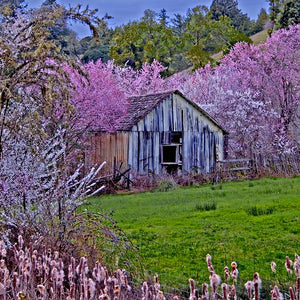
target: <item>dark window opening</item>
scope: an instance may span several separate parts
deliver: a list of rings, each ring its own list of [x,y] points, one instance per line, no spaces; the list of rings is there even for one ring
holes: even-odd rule
[[[171,132],[170,135],[170,143],[177,143],[179,144],[180,143],[181,145],[182,141],[182,132]]]
[[[164,145],[163,148],[163,163],[176,163],[177,161],[177,157],[176,153],[177,151],[177,146],[168,146]]]

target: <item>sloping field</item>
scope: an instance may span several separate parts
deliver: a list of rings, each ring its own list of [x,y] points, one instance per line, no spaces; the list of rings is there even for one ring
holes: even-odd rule
[[[268,35],[268,29],[266,29],[264,30],[259,32],[251,36],[250,37],[254,44],[254,45],[258,45],[259,43],[263,42],[267,39]]]
[[[250,37],[250,38],[253,42],[254,45],[257,45],[261,43],[262,42],[266,41],[266,40],[268,36],[268,29],[263,30],[251,36]],[[222,58],[223,54],[222,51],[212,55],[212,58],[218,61]]]
[[[88,206],[89,210],[98,210],[102,208],[108,211],[114,211],[113,217],[137,246],[144,262],[144,267],[151,275],[158,272],[162,286],[175,287],[183,291],[188,285],[188,279],[193,278],[198,286],[204,282],[208,282],[208,274],[205,258],[208,253],[212,256],[212,262],[217,274],[224,278],[223,269],[234,261],[238,262],[240,288],[248,280],[252,280],[254,272],[258,272],[263,280],[283,286],[287,282],[295,282],[295,275],[288,275],[284,265],[286,255],[293,259],[296,251],[300,252],[300,177],[292,178],[268,178],[257,180],[213,185],[202,185],[178,189],[168,192],[149,192],[127,195],[114,195],[91,199],[92,206]],[[273,274],[270,267],[272,260],[277,263],[277,273]]]

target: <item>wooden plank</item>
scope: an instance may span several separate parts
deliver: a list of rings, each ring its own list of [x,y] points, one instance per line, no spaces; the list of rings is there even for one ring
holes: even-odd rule
[[[154,132],[156,133],[153,133],[153,153],[154,167],[154,171],[156,174],[160,174],[161,173],[160,156],[160,142],[159,144],[160,139],[159,132]]]
[[[229,171],[234,171],[247,170],[251,170],[251,168],[249,167],[238,167],[234,168],[229,168]]]
[[[245,159],[233,159],[218,161],[221,163],[228,163],[243,162],[249,162],[253,159],[247,158],[243,158]]]
[[[128,153],[128,167],[131,167],[132,169],[133,153],[133,142],[132,133],[129,133],[128,136],[128,151],[127,149]]]
[[[129,138],[129,134],[128,132],[124,132],[123,150],[123,152],[124,158],[123,156],[124,161],[124,165],[127,166],[128,166],[128,152],[129,146],[128,148]]]
[[[137,171],[138,169],[138,132],[133,132],[132,139],[133,137],[133,142],[132,146],[133,150],[132,163],[132,169]]]

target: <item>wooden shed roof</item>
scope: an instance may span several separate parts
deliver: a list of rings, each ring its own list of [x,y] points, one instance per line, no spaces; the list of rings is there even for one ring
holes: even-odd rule
[[[127,114],[122,122],[121,121],[118,127],[118,130],[129,130],[141,120],[149,113],[161,102],[174,93],[172,92],[174,91],[168,92],[156,94],[151,94],[140,96],[138,96],[132,97],[128,99],[129,105],[128,109]]]
[[[128,99],[129,103],[127,114],[121,123],[120,121],[116,131],[128,131],[141,120],[149,113],[160,103],[167,98],[173,94],[177,94],[184,98],[187,102],[193,106],[204,115],[212,122],[220,128],[227,135],[227,131],[218,124],[217,121],[201,108],[194,102],[185,97],[182,93],[177,90],[173,91],[155,94],[151,94],[140,96],[132,97]]]

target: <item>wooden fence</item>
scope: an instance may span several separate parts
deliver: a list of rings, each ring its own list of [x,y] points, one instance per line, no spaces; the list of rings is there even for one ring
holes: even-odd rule
[[[255,155],[251,158],[231,159],[221,161],[217,162],[213,178],[213,182],[217,182],[223,179],[229,180],[244,177],[242,178],[253,178],[259,176],[291,176],[300,174],[300,154],[293,154],[289,155],[283,155],[275,157],[269,157],[262,155]]]

